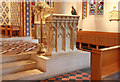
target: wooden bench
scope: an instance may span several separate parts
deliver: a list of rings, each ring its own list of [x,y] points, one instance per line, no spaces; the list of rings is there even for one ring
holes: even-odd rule
[[[86,51],[90,51],[92,53],[91,56],[91,80],[100,80],[104,77],[119,71],[120,69],[119,70],[120,62],[119,64],[120,60],[120,56],[118,52],[120,51],[120,46],[117,45],[120,45],[118,41],[119,41],[119,33],[102,32],[86,31],[77,31],[77,47],[82,50]]]

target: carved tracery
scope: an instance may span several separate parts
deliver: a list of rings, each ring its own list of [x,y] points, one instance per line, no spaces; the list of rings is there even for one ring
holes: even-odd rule
[[[79,17],[80,16],[63,15],[57,14],[53,14],[53,16],[52,17],[48,17],[46,20],[46,25],[47,31],[46,29],[47,33],[47,50],[46,55],[52,55],[54,53],[64,51],[75,50],[76,48],[74,47],[76,42],[76,30],[75,30],[78,23]]]

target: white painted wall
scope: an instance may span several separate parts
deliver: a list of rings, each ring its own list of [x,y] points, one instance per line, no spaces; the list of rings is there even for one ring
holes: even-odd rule
[[[82,30],[95,31],[112,32],[118,32],[118,23],[119,22],[115,21],[110,22],[109,19],[109,12],[113,10],[113,7],[118,5],[118,2],[105,2],[104,5],[104,15],[89,15],[89,6],[88,7],[88,16],[87,14],[88,17],[86,19],[82,20],[82,17],[81,18],[79,24],[79,28],[84,29]],[[79,7],[77,7],[77,9],[79,13],[79,15],[82,16],[82,12],[81,8],[80,10]],[[89,3],[87,4],[89,5]],[[82,6],[81,7],[82,9]]]
[[[54,13],[59,14],[64,14],[65,12],[65,3],[63,2],[55,2],[54,5]]]
[[[110,22],[109,19],[109,12],[112,11],[114,6],[115,6],[117,7],[117,11],[118,9],[118,3],[120,0],[114,0],[114,2],[110,1],[104,0],[105,1],[104,6],[104,15],[89,15],[89,2],[88,5],[88,17],[86,19],[82,20],[82,4],[81,2],[63,2],[64,4],[59,5],[59,9],[56,10],[56,13],[59,14],[61,12],[65,14],[71,14],[71,6],[74,6],[77,11],[78,15],[79,15],[81,16],[80,19],[79,23],[78,28],[81,29],[88,31],[95,31],[110,32],[118,32],[118,23],[117,21],[114,21]],[[60,8],[64,9],[63,11],[59,11]],[[119,22],[120,23],[120,20]]]

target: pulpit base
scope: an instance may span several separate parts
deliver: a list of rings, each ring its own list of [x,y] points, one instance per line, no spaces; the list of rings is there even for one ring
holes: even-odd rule
[[[37,79],[41,80],[50,78],[56,76],[63,74],[64,74],[74,71],[79,70],[90,67],[90,52],[83,51],[79,50],[74,50],[76,51],[72,51],[60,53],[57,54],[56,52],[57,55],[51,56],[40,56],[33,54],[31,57],[32,59],[37,61],[37,68],[43,71],[44,72],[43,75],[39,76],[39,78]]]

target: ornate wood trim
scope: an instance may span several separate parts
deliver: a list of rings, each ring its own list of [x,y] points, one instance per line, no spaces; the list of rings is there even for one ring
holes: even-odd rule
[[[24,36],[26,36],[26,2],[24,2]]]
[[[24,16],[23,9],[24,11],[23,7],[24,9],[23,4],[24,4],[21,0],[21,21],[20,32],[20,36],[23,36],[24,32],[23,33],[24,29]]]
[[[88,7],[87,5],[88,5],[87,0],[82,0],[82,19],[84,19],[87,18],[87,7]],[[86,5],[85,9],[84,9],[84,2]],[[84,10],[85,10],[86,12],[84,13]],[[84,14],[85,14],[85,18],[84,18]]]
[[[31,22],[31,2],[29,2],[29,25],[30,23],[29,28],[30,36],[32,36],[32,30],[31,25],[32,27]]]

